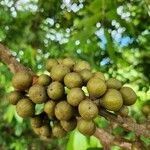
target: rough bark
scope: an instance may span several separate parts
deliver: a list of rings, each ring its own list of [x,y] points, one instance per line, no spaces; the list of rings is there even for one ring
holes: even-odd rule
[[[4,46],[1,44],[0,45],[0,59],[3,63],[7,65],[10,70],[13,74],[19,71],[26,71],[30,73],[32,75],[34,75],[34,73],[30,68],[26,67],[17,61],[15,57],[13,56],[12,55],[9,49]]]
[[[137,124],[133,119],[128,117],[124,117],[118,116],[103,109],[100,109],[100,115],[104,117],[111,122],[113,122],[117,124],[121,127],[125,129],[127,131],[132,131],[137,135],[135,136],[140,136],[142,135],[148,138],[150,138],[150,129],[149,131],[145,123],[143,124]]]

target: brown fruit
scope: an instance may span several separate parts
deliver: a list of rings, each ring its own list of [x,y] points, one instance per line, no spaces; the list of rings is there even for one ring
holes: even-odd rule
[[[85,97],[84,91],[80,88],[74,88],[70,90],[67,96],[67,101],[70,105],[74,106],[78,106],[79,104]]]
[[[16,110],[18,115],[23,118],[30,117],[32,117],[35,113],[35,107],[34,103],[30,100],[26,98],[19,100],[16,106]]]
[[[55,108],[55,115],[58,120],[67,120],[71,119],[71,118],[73,115],[73,107],[65,101],[62,101],[58,103],[57,104]]]
[[[77,120],[75,119],[71,119],[73,120],[66,121],[62,120],[61,122],[60,120],[60,123],[63,129],[68,132],[74,130],[75,129],[77,124]]]
[[[32,84],[32,77],[28,72],[22,71],[23,72],[18,72],[13,76],[12,80],[12,84],[15,89],[21,90],[25,90],[29,88]]]
[[[127,117],[129,113],[129,110],[127,106],[122,106],[119,111],[115,112],[118,114],[124,117]]]
[[[102,79],[93,77],[93,78],[90,79],[87,84],[87,89],[91,97],[99,98],[101,96],[106,92],[107,87],[105,83]]]
[[[91,70],[91,68],[90,64],[86,61],[79,61],[79,62],[75,64],[73,69],[75,72],[79,72],[85,69]]]
[[[47,92],[49,97],[50,98],[54,100],[58,100],[61,99],[64,95],[64,91],[65,93],[63,85],[59,82],[57,81],[53,82],[48,86]]]
[[[68,72],[64,78],[64,82],[65,84],[68,88],[81,87],[82,85],[82,78],[79,73],[73,72],[69,73]]]
[[[55,81],[63,81],[64,78],[66,74],[70,72],[70,69],[67,67],[63,65],[56,65],[58,66],[54,66],[51,70],[51,78]]]
[[[105,77],[103,73],[101,72],[95,72],[93,76],[94,77],[99,78],[105,81]]]
[[[51,130],[49,125],[42,125],[44,126],[40,127],[40,134],[43,136],[49,137],[51,134]]]
[[[72,70],[75,64],[75,61],[71,58],[66,58],[62,60],[62,64],[66,66]]]
[[[94,134],[96,129],[95,123],[91,120],[89,121],[90,120],[79,119],[77,123],[77,128],[79,131],[80,132],[86,136],[90,136]]]
[[[108,79],[106,83],[108,88],[113,88],[118,90],[122,87],[122,83],[118,80],[114,78],[109,78],[111,79]]]
[[[37,84],[33,85],[31,88],[30,86],[29,92],[29,96],[32,101],[37,104],[39,104],[43,103],[47,100],[47,96],[45,87]]]
[[[52,68],[53,67],[57,65],[58,65],[58,63],[56,59],[48,59],[45,66],[46,70],[50,72]]]
[[[53,136],[58,137],[56,138],[61,138],[65,136],[66,135],[66,131],[62,128],[60,124],[56,124],[58,125],[54,125],[54,127],[52,129]]]
[[[24,98],[23,97],[22,93],[18,91],[11,91],[13,92],[9,93],[8,97],[7,97],[10,104],[16,105],[20,99]]]
[[[103,108],[104,106],[107,110],[114,111],[120,111],[118,110],[122,107],[123,103],[123,100],[120,92],[115,89],[108,89],[104,96],[102,98],[102,102]]]
[[[49,118],[54,117],[54,112],[56,103],[54,101],[50,100],[49,101],[45,103],[44,107],[44,111],[48,116]]]
[[[91,120],[95,118],[98,114],[98,108],[96,104],[92,101],[90,99],[86,99],[86,100],[81,101],[78,107],[79,113],[83,119],[87,120]]]
[[[134,92],[132,88],[128,87],[122,87],[120,90],[121,94],[123,98],[123,101],[124,105],[128,105],[126,106],[132,105],[136,102],[137,96],[135,92]]]
[[[85,69],[79,72],[82,78],[84,84],[86,84],[90,79],[90,77],[91,79],[93,75],[91,71],[87,69]]]
[[[39,76],[37,83],[40,85],[45,86],[49,85],[52,80],[50,77],[51,76],[45,75],[47,74],[43,74]]]
[[[35,116],[30,119],[31,125],[33,128],[38,128],[42,126],[42,119],[40,115],[37,115]]]

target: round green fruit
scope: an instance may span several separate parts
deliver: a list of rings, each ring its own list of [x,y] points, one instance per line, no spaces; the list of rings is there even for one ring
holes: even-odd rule
[[[44,126],[40,127],[40,135],[42,136],[49,137],[51,134],[51,130],[49,125],[42,125]]]
[[[23,72],[19,72],[14,75],[12,79],[12,84],[15,89],[22,90],[27,90],[32,84],[32,78],[31,74],[27,73],[29,72],[21,71]]]
[[[50,72],[52,68],[53,67],[57,65],[58,65],[58,63],[56,59],[48,59],[45,66],[46,70]]]
[[[100,79],[105,81],[105,77],[103,73],[101,72],[95,72],[93,76],[93,77],[100,78]]]
[[[61,65],[54,66],[51,70],[51,78],[55,81],[60,81],[61,82],[62,81],[63,82],[65,75],[70,72],[70,69],[66,66],[59,64]]]
[[[40,104],[46,102],[47,98],[47,95],[45,87],[38,84],[33,85],[31,88],[30,86],[29,92],[29,96],[32,101],[37,104]]]
[[[50,100],[46,102],[44,106],[44,111],[48,116],[48,117],[52,118],[50,117],[54,117],[55,114],[54,113],[56,103],[54,101]]]
[[[66,135],[66,131],[62,128],[60,124],[56,124],[58,125],[54,125],[54,127],[52,129],[53,136],[58,137],[56,138],[61,138],[65,136]]]
[[[18,91],[11,91],[13,92],[9,93],[8,97],[7,97],[10,104],[16,105],[20,99],[24,98],[23,97],[22,93]]]
[[[137,96],[135,92],[134,92],[132,88],[128,87],[122,87],[120,90],[121,94],[123,98],[123,101],[124,105],[128,105],[126,106],[132,105],[136,102]]]
[[[75,61],[71,58],[66,58],[62,60],[62,64],[66,66],[72,70],[75,64]]]
[[[84,91],[80,88],[72,88],[69,92],[67,96],[67,101],[70,105],[74,106],[78,106],[79,104],[85,97]]]
[[[96,128],[95,123],[91,120],[89,120],[79,119],[77,123],[77,128],[79,131],[81,133],[86,136],[92,136],[95,132]]]
[[[87,120],[91,120],[95,118],[98,114],[98,108],[96,104],[92,101],[90,99],[86,99],[86,100],[81,101],[78,107],[79,113],[83,119]]]
[[[50,78],[51,77],[45,74],[41,74],[43,75],[40,75],[37,82],[39,85],[46,86],[50,84],[52,79]]]
[[[118,110],[120,111],[115,112],[121,116],[126,117],[127,117],[129,113],[129,110],[127,106],[123,106]]]
[[[93,97],[98,98],[104,94],[106,92],[107,88],[106,84],[105,83],[102,79],[93,77],[93,78],[90,79],[87,84],[87,89],[89,93],[90,96]]]
[[[68,132],[74,130],[76,127],[77,123],[76,119],[71,119],[73,120],[66,121],[64,120],[60,121],[60,123],[63,129]]]
[[[64,87],[60,82],[56,81],[54,82],[53,82],[49,85],[47,89],[47,93],[50,99],[51,98],[53,100],[58,100],[62,98],[64,96],[65,92]]]
[[[58,120],[68,120],[72,118],[73,114],[74,111],[72,106],[65,101],[62,101],[58,103],[57,104],[55,108],[55,115]]]
[[[150,115],[150,105],[149,104],[145,104],[144,106],[143,104],[142,111],[146,116]]]
[[[106,83],[108,88],[111,88],[119,90],[122,86],[122,83],[118,80],[113,78],[109,78],[111,79],[108,79]]]
[[[31,117],[34,116],[35,112],[35,107],[34,103],[30,100],[26,98],[19,100],[16,106],[16,110],[18,115],[23,118]]]
[[[73,72],[66,74],[65,78],[64,76],[64,81],[65,85],[69,88],[80,87],[82,86],[82,78],[79,73]]]
[[[90,64],[86,61],[79,61],[79,62],[75,64],[73,69],[75,72],[79,72],[85,69],[91,70],[91,68]]]
[[[114,111],[119,111],[123,105],[123,100],[120,92],[115,89],[108,89],[104,96],[102,98],[102,102],[103,108],[104,106],[107,110]]]
[[[42,126],[42,119],[40,115],[37,115],[35,116],[30,119],[31,125],[33,128],[38,128]]]
[[[93,75],[91,71],[87,69],[85,69],[79,72],[82,78],[84,84],[85,84],[91,79]]]

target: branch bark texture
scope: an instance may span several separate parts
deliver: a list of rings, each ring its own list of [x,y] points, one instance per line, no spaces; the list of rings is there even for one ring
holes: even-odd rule
[[[32,75],[34,75],[34,73],[31,69],[26,67],[17,61],[15,57],[13,56],[12,55],[9,49],[4,46],[1,44],[0,45],[0,59],[3,63],[7,65],[10,70],[13,74],[19,71],[26,71],[30,73]]]

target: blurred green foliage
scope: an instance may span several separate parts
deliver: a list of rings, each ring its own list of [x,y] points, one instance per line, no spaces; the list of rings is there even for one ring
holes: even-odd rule
[[[23,64],[33,69],[38,75],[44,71],[44,65],[47,58],[72,57],[78,59],[83,59],[89,61],[94,70],[99,70],[104,72],[107,78],[110,77],[115,77],[133,88],[137,92],[138,100],[136,104],[130,108],[130,114],[139,122],[143,122],[145,118],[141,111],[141,107],[146,100],[150,99],[150,49],[150,15],[150,5],[148,0],[136,0],[132,1],[126,0],[66,0],[61,1],[57,0],[0,0],[0,40],[3,44],[8,46],[12,50],[12,54]],[[93,137],[89,138],[85,137],[75,130],[65,138],[60,140],[53,139],[51,142],[45,142],[37,138],[31,130],[27,119],[23,121],[17,114],[14,107],[9,105],[6,96],[8,92],[12,90],[11,81],[12,75],[4,64],[0,62],[0,145],[0,149],[13,149],[17,150],[36,149],[53,149],[82,150],[89,149],[94,150],[102,148],[101,144]],[[126,134],[123,129],[114,129],[113,134],[125,136],[125,138],[134,140],[134,136],[133,132]],[[102,127],[108,126],[108,122],[103,118],[97,118],[96,120],[97,126]],[[149,146],[150,142],[148,138],[141,137],[142,141]],[[113,147],[114,150],[120,149],[117,147]]]

